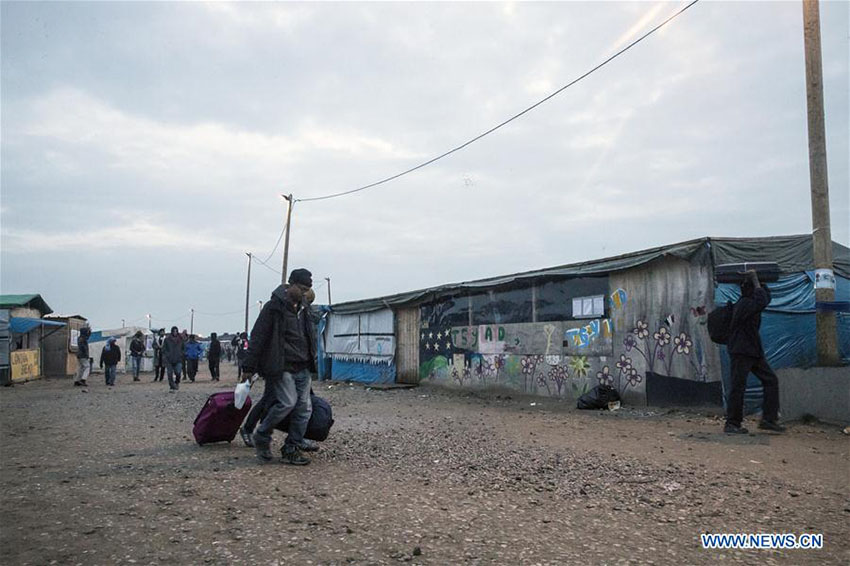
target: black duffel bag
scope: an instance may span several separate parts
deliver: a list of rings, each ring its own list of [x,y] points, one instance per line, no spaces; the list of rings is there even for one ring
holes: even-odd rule
[[[578,398],[577,405],[577,409],[592,410],[607,409],[609,402],[613,402],[620,401],[620,396],[616,389],[607,385],[598,385],[588,392]]]
[[[326,440],[333,425],[334,421],[330,404],[322,398],[317,396],[311,391],[311,396],[312,412],[304,437],[308,439],[320,442]],[[279,423],[276,428],[284,432],[288,431],[291,418],[291,413]]]

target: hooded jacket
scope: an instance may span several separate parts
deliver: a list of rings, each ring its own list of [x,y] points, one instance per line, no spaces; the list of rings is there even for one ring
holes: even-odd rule
[[[221,354],[221,343],[216,337],[215,339],[211,339],[208,351],[208,360],[216,360],[220,358]]]
[[[203,356],[203,345],[199,342],[190,339],[185,345],[185,354],[187,359],[196,360],[200,360]]]
[[[89,350],[88,339],[90,335],[90,331],[86,328],[81,328],[77,343],[77,359],[89,359],[90,355]]]
[[[249,345],[243,364],[243,372],[250,374],[257,372],[265,378],[282,377],[287,360],[287,355],[308,358],[303,361],[311,372],[316,372],[316,358],[317,342],[315,325],[309,305],[303,300],[296,310],[286,304],[286,285],[281,285],[273,291],[271,298],[263,307],[251,331]],[[302,327],[305,343],[299,344],[291,338]]]
[[[751,297],[742,296],[734,306],[731,324],[731,330],[728,342],[728,352],[733,355],[742,355],[757,358],[764,357],[764,352],[760,334],[761,313],[769,304],[771,300],[770,290],[765,287],[759,287],[754,290]]]
[[[108,366],[115,366],[120,361],[121,357],[120,349],[113,339],[109,339],[106,345],[101,352],[99,363],[99,367]]]
[[[162,351],[162,357],[165,362],[169,364],[173,364],[182,363],[183,359],[185,345],[182,338],[178,333],[177,337],[169,333],[164,340]]]
[[[130,352],[133,357],[142,357],[146,349],[144,341],[138,337],[134,337],[130,345]]]

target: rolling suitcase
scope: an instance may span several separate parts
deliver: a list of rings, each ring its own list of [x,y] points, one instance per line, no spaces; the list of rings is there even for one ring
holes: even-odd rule
[[[247,398],[242,408],[238,410],[234,404],[234,392],[229,391],[212,394],[207,400],[194,422],[193,431],[194,438],[199,445],[224,441],[231,442],[235,437],[241,425],[251,406],[251,399]]]
[[[777,263],[773,262],[746,262],[740,263],[723,264],[715,266],[715,279],[717,283],[728,283],[741,284],[744,280],[744,272],[751,269],[755,269],[758,275],[760,282],[765,283],[776,282],[780,276],[780,269]]]

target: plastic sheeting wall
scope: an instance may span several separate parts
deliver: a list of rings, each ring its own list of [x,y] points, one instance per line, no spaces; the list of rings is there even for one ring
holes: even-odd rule
[[[394,356],[395,352],[394,317],[391,309],[355,314],[329,314],[326,333],[326,352],[331,356],[331,379],[336,380],[369,383],[391,383],[395,381],[396,369]]]
[[[815,297],[813,271],[783,276],[779,281],[765,285],[771,290],[771,303],[762,315],[761,335],[767,358],[773,369],[790,368],[808,368],[817,365]],[[850,313],[837,313],[839,351],[843,360],[850,364]],[[750,374],[745,399],[747,409],[749,413],[760,408],[762,396],[762,386],[755,376]],[[715,303],[719,306],[729,301],[735,302],[740,296],[740,286],[732,284],[718,284],[715,293]],[[836,301],[850,301],[850,279],[836,275]],[[730,363],[726,348],[722,346],[724,385],[728,392],[730,382]]]

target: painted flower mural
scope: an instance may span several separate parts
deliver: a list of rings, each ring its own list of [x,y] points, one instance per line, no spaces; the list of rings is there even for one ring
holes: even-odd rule
[[[570,368],[575,376],[583,378],[586,377],[591,366],[586,356],[573,356],[568,363]]]
[[[605,365],[599,373],[598,371],[596,376],[599,383],[601,385],[613,386],[614,382],[614,376],[610,372],[609,366]]]

